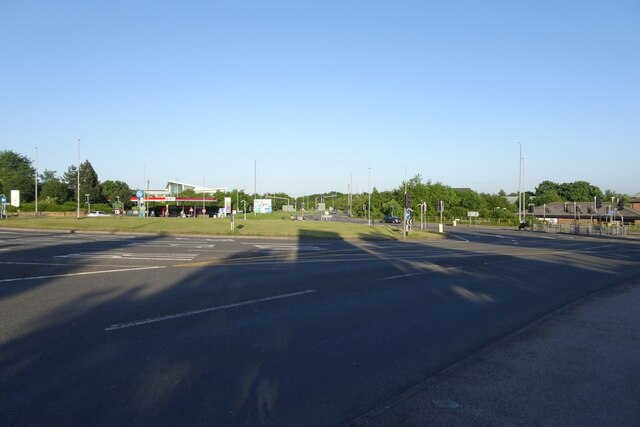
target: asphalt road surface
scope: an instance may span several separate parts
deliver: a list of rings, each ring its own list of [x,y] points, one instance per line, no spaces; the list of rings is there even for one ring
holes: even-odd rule
[[[282,240],[0,231],[0,425],[219,425],[223,426],[266,425],[343,425],[468,355],[559,307],[596,291],[640,275],[640,242],[502,230],[450,228],[450,239],[432,242],[350,242],[338,240]]]

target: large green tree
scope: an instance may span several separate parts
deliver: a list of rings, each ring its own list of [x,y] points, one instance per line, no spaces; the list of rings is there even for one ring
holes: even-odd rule
[[[536,187],[535,196],[535,201],[537,205],[541,205],[555,202],[570,201],[593,201],[595,196],[602,197],[602,192],[599,187],[593,185],[585,181],[577,181],[569,183],[562,183],[560,184],[547,180],[542,182]]]
[[[35,169],[31,165],[31,160],[24,156],[9,150],[0,151],[0,193],[9,196],[11,190],[20,190],[20,197],[22,201],[31,201],[35,200]]]
[[[56,172],[44,169],[46,170],[40,175],[41,183],[40,187],[39,198],[50,201],[50,202],[60,204],[71,199],[73,193],[69,191],[67,184],[57,177]]]
[[[80,200],[84,201],[88,193],[91,203],[103,202],[104,201],[101,190],[100,183],[98,176],[90,162],[87,160],[80,165]],[[77,175],[78,175],[76,167],[72,164],[65,173],[63,179],[71,193],[77,198]]]
[[[118,200],[129,205],[131,197],[133,193],[129,186],[125,182],[119,181],[107,180],[102,183],[101,186],[102,197],[103,199],[112,203]]]
[[[585,181],[577,181],[575,182],[561,184],[559,194],[565,201],[593,201],[595,196],[602,197],[602,191],[597,187]]]

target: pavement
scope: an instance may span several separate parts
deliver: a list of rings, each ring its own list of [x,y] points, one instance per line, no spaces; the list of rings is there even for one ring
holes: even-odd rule
[[[633,426],[640,426],[640,280],[636,278],[628,283],[596,293],[552,313],[449,368],[423,383],[416,386],[392,401],[354,420],[350,425],[357,426]]]

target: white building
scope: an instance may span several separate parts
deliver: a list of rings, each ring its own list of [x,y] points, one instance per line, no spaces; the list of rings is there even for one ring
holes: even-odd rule
[[[146,189],[146,197],[178,197],[183,191],[191,190],[199,194],[212,194],[219,191],[226,192],[227,188],[225,187],[207,187],[185,183],[177,181],[168,181],[164,190],[158,190]]]

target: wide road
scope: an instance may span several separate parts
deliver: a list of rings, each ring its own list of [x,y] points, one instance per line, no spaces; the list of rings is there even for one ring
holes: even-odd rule
[[[0,425],[230,425],[318,426],[342,425],[470,354],[559,307],[605,287],[616,285],[640,274],[640,242],[501,230],[450,228],[450,239],[431,242],[243,239],[8,231],[0,231]]]

